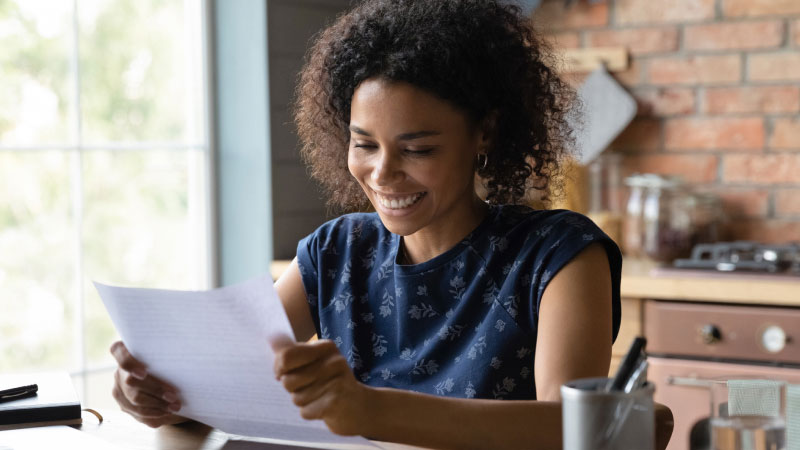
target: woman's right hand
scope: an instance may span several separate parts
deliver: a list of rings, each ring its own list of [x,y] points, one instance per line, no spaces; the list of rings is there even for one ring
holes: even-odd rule
[[[186,418],[173,414],[180,410],[181,405],[177,389],[166,382],[155,377],[147,372],[146,366],[131,355],[123,342],[118,341],[112,344],[110,351],[116,360],[119,366],[115,372],[112,395],[123,411],[128,413],[141,422],[153,428],[163,425],[174,424],[186,421]]]

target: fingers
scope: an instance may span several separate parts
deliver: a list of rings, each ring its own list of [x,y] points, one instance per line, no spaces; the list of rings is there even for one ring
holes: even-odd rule
[[[178,411],[181,405],[176,392],[169,390],[164,390],[162,386],[151,379],[140,380],[127,374],[124,370],[118,369],[115,373],[115,386],[126,401],[126,406],[130,406],[134,409],[141,410],[140,414],[144,416],[162,415]],[[160,412],[150,411],[156,410]]]
[[[283,348],[276,351],[274,369],[277,378],[279,379],[287,373],[308,365],[329,355],[340,355],[337,347],[331,340],[319,340],[309,343],[301,343]]]
[[[330,390],[331,386],[335,381],[337,377],[334,375],[330,377],[318,379],[313,383],[299,390],[292,392],[292,400],[295,405],[299,407],[305,407],[323,397],[326,392]]]
[[[124,383],[120,381],[120,371],[115,371],[115,383],[112,391],[112,395],[123,411],[127,412],[139,420],[152,419],[161,418],[170,414],[166,408],[143,402],[145,404],[135,404],[134,401],[125,394],[122,387]],[[141,402],[141,398],[137,396],[137,401]]]
[[[122,341],[116,341],[111,345],[110,350],[111,354],[116,360],[119,366],[123,369],[129,372],[134,376],[140,379],[144,379],[147,374],[146,366],[132,356]]]
[[[181,404],[177,393],[177,389],[168,383],[148,373],[145,365],[132,356],[123,343],[118,341],[111,345],[110,351],[119,364],[119,368],[114,373],[114,386],[111,393],[123,411],[127,412],[140,421],[154,427],[169,423],[175,423],[179,421],[172,413],[180,410]]]
[[[169,395],[168,401],[172,401],[172,397],[177,397],[177,389],[169,383],[154,376],[148,373],[145,365],[130,354],[123,342],[119,341],[113,343],[110,349],[111,353],[117,361],[120,369],[130,375],[130,377],[124,377],[125,384],[137,389],[140,389],[153,396],[158,397],[162,397],[170,392],[176,395]]]
[[[334,379],[318,385],[314,385],[303,391],[292,395],[294,403],[300,407],[300,413],[303,418],[307,420],[323,419],[328,408],[330,403],[330,396],[325,394],[331,390],[331,386],[337,381]]]
[[[318,384],[326,381],[332,378],[350,373],[350,368],[345,359],[337,353],[324,359],[318,360],[310,364],[297,369],[282,376],[281,381],[286,390],[291,393],[297,392],[305,389],[314,384]]]

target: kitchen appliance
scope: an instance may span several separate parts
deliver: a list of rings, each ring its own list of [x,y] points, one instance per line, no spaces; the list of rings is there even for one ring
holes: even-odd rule
[[[710,414],[709,380],[737,376],[779,379],[792,383],[800,383],[800,308],[757,305],[645,300],[643,311],[643,332],[648,342],[648,380],[656,386],[654,400],[669,407],[674,415],[674,431],[667,450],[689,450],[690,431],[695,423]]]
[[[781,272],[800,276],[800,243],[792,243],[779,245],[763,244],[747,241],[738,241],[696,245],[693,249],[691,257],[686,259],[679,259],[674,262],[675,268],[698,269],[707,269],[727,272],[732,271],[750,271],[776,273]]]

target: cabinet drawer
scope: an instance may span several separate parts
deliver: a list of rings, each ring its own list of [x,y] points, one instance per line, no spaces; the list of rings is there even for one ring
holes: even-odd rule
[[[794,308],[753,306],[745,305],[702,304],[647,300],[644,305],[644,334],[648,340],[647,353],[703,357],[707,359],[758,361],[780,363],[800,364],[800,309]]]

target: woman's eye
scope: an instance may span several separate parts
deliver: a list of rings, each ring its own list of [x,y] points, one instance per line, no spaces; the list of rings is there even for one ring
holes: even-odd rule
[[[431,154],[433,150],[432,148],[429,148],[425,149],[405,149],[405,152],[413,156],[425,156]]]

